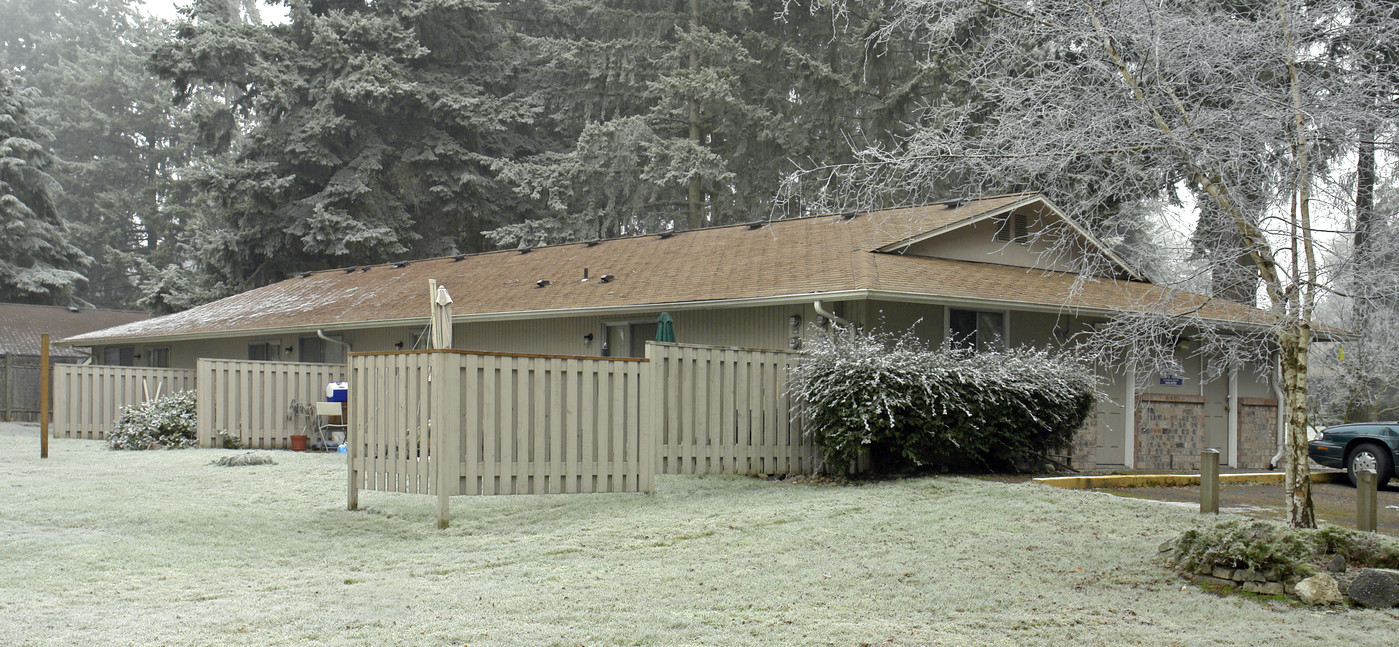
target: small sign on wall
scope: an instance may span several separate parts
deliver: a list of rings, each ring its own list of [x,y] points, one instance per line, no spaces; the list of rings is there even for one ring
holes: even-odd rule
[[[1159,380],[1160,385],[1167,386],[1179,387],[1184,385],[1184,376],[1167,374],[1162,376]]]

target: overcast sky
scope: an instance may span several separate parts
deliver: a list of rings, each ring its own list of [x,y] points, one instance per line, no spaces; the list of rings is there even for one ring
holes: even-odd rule
[[[188,5],[191,0],[143,0],[148,11],[154,16],[168,20],[173,20],[179,17],[176,7]],[[265,2],[260,2],[261,8],[261,14],[264,22],[283,22],[286,18],[287,10],[285,6],[270,6]]]

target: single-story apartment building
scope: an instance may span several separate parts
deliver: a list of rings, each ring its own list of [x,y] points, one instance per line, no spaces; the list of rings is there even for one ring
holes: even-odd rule
[[[40,390],[39,383],[42,334],[49,334],[51,341],[150,318],[146,312],[12,303],[0,303],[0,420],[34,421],[38,419]],[[50,346],[50,363],[76,363],[89,360],[87,349],[72,346]],[[128,358],[121,357],[122,347],[117,347],[114,357],[100,359],[116,363]]]
[[[982,344],[1055,345],[1120,312],[1149,301],[1239,326],[1266,323],[1269,314],[1253,307],[1169,289],[1150,283],[1042,196],[1026,193],[874,212],[811,217],[311,272],[179,313],[69,337],[62,344],[90,347],[98,360],[162,356],[170,367],[193,368],[199,358],[343,362],[347,352],[424,348],[430,310],[429,279],[447,288],[452,296],[454,349],[582,356],[641,356],[661,313],[670,313],[678,342],[763,349],[795,349],[830,316],[867,329],[909,330],[932,345],[953,334]],[[1278,407],[1273,385],[1246,366],[1230,372],[1231,379],[1202,380],[1206,367],[1183,346],[1180,374],[1146,380],[1150,388],[1138,390],[1139,376],[1104,374],[1106,394],[1068,457],[1075,468],[1193,469],[1203,448],[1219,447],[1224,463],[1243,468],[1266,468],[1278,449]],[[1078,254],[1101,260],[1092,276],[1082,276]]]

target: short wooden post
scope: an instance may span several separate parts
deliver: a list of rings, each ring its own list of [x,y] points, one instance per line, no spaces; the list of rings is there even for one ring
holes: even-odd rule
[[[1361,531],[1377,532],[1377,492],[1378,482],[1376,473],[1368,470],[1361,470],[1356,472],[1357,478],[1356,490],[1357,494],[1357,529]]]
[[[1219,509],[1219,450],[1212,448],[1201,451],[1200,488],[1200,512],[1217,514]]]
[[[48,458],[49,434],[50,396],[50,337],[49,333],[42,333],[41,338],[40,375],[40,399],[39,408],[41,447],[41,458]]]

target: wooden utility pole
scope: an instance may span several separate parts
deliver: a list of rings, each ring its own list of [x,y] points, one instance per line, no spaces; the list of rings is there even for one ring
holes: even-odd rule
[[[42,333],[41,338],[40,371],[39,370],[40,392],[39,412],[41,444],[41,458],[48,458],[50,401],[50,337],[49,333]]]

